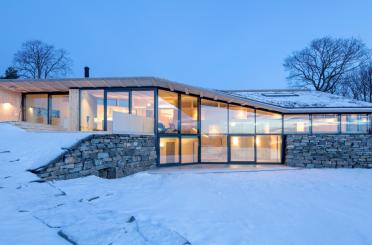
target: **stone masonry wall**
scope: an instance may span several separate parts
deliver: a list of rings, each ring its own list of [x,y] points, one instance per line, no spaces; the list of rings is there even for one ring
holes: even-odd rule
[[[43,179],[48,180],[55,180],[68,179],[91,175],[95,175],[105,178],[117,178],[129,175],[141,171],[153,168],[155,167],[157,158],[155,144],[156,141],[154,136],[123,135],[121,134],[94,134],[82,140],[66,151],[47,165],[31,171]]]
[[[287,135],[285,142],[285,165],[296,167],[336,168],[340,167],[353,168],[372,168],[372,135]]]

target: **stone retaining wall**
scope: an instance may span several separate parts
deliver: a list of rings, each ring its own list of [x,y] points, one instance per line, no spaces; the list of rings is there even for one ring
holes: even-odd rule
[[[105,178],[116,178],[126,176],[141,171],[153,168],[155,167],[157,158],[155,145],[156,141],[154,136],[123,135],[119,134],[94,134],[82,140],[67,150],[57,158],[48,164],[31,172],[46,180],[56,180],[76,178],[91,175],[96,175]]]
[[[340,167],[353,168],[357,167],[364,168],[372,168],[372,135],[287,135],[285,141],[285,165],[296,167],[336,168]]]

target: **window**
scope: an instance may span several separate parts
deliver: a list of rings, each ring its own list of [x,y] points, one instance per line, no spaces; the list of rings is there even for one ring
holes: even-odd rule
[[[25,118],[27,122],[37,123],[44,124],[48,124],[48,95],[46,94],[27,94],[25,100]]]
[[[255,114],[253,109],[243,107],[234,105],[230,105],[229,108],[229,132],[232,133],[239,133],[254,134],[255,128],[254,126],[255,120],[254,118]]]
[[[198,161],[198,151],[199,141],[197,137],[186,137],[186,136],[181,138],[181,151],[182,155],[181,160],[182,163],[197,163]]]
[[[158,96],[158,132],[163,133],[178,133],[178,94],[176,93],[160,90],[159,89]]]
[[[281,162],[281,149],[282,147],[281,136],[277,135],[260,135],[256,137],[257,161],[258,162],[262,162],[277,163]]]
[[[160,138],[160,164],[179,163],[179,139],[177,138],[164,137]]]
[[[132,99],[131,122],[129,127],[132,132],[141,133],[154,134],[154,91],[132,91]]]
[[[91,131],[104,130],[104,90],[81,90],[80,101],[80,114],[81,116],[80,121],[81,131]]]
[[[264,111],[258,110],[256,110],[256,133],[263,134],[282,133],[282,118],[281,114]]]
[[[51,112],[50,110],[51,121],[50,121],[52,125],[59,126],[66,129],[69,127],[69,95],[51,95]]]
[[[184,134],[197,134],[198,132],[198,101],[197,97],[190,96],[186,95],[181,95],[181,132]]]
[[[310,124],[311,126],[310,120],[310,116],[307,114],[303,115],[299,114],[300,115],[284,115],[284,133],[300,133],[298,134],[305,133],[309,133],[310,129]]]
[[[345,114],[341,116],[341,127],[342,133],[368,133],[369,125],[368,115],[366,114]]]
[[[230,137],[231,157],[231,161],[243,161],[245,162],[254,161],[254,136],[232,136]]]
[[[110,131],[116,131],[114,132],[123,131],[128,131],[127,127],[130,125],[128,121],[129,119],[129,92],[108,92],[107,95],[107,130]]]
[[[227,104],[219,102],[203,99],[202,98],[201,105],[201,129],[202,133],[209,134],[226,134],[228,130],[227,129],[228,113],[227,108]]]
[[[315,133],[336,133],[339,131],[338,128],[339,123],[338,122],[338,118],[337,114],[315,114],[313,115],[312,116],[312,132]]]
[[[227,162],[227,136],[207,135],[203,135],[201,138],[201,161],[204,162]]]

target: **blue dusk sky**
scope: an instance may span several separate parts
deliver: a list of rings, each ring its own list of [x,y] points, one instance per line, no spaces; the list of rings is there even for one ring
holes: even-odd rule
[[[90,66],[92,77],[136,76],[154,76],[209,88],[226,89],[236,89],[287,88],[286,74],[282,65],[285,57],[309,44],[312,39],[328,35],[335,37],[356,37],[361,39],[372,48],[372,1],[313,0],[309,1],[290,0],[274,1],[263,0],[239,1],[193,1],[166,1],[156,0],[149,1],[77,0],[0,0],[0,28],[1,32],[0,59],[0,70],[1,74],[12,63],[13,55],[25,40],[38,39],[68,51],[73,61],[73,72],[69,77],[82,77],[84,66]]]

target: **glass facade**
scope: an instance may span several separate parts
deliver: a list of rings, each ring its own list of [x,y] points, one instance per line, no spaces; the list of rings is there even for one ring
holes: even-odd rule
[[[312,117],[312,132],[315,133],[338,133],[339,131],[339,126],[338,115],[336,114],[313,114]]]
[[[197,134],[198,132],[198,98],[193,96],[183,95],[181,95],[181,133],[188,134]]]
[[[227,159],[228,154],[227,141],[227,136],[217,135],[202,135],[201,140],[201,162],[227,162],[228,158]]]
[[[138,133],[143,133],[150,134],[154,133],[154,91],[132,91],[132,93],[131,124],[134,128],[133,132]]]
[[[281,161],[282,145],[281,140],[282,142],[282,137],[279,135],[257,135],[256,138],[257,158],[257,162],[264,163],[280,163]]]
[[[228,107],[226,103],[218,102],[205,99],[201,99],[201,130],[202,134],[228,134]]]
[[[25,119],[27,122],[44,124],[48,124],[48,94],[27,94],[25,97]]]
[[[162,137],[161,136],[159,145],[160,151],[160,164],[179,163],[179,139],[177,138],[166,137]]]
[[[81,90],[80,97],[80,129],[83,131],[99,131],[104,130],[104,90]]]
[[[255,161],[255,137],[253,136],[232,136],[231,135],[230,140],[231,161],[246,162],[251,162]]]
[[[181,137],[181,162],[185,164],[186,163],[198,163],[199,159],[198,160],[199,152],[199,140],[197,137],[191,136],[185,136]]]
[[[50,96],[51,100],[51,106],[50,115],[51,119],[50,124],[61,127],[67,129],[69,126],[69,95],[65,94],[61,95],[52,95]]]
[[[124,131],[123,129],[128,126],[129,104],[129,92],[107,92],[107,130],[110,131]]]
[[[341,129],[342,133],[368,133],[369,131],[369,123],[368,114],[343,114],[341,117]]]
[[[260,110],[256,110],[256,133],[263,134],[281,134],[282,132],[282,116],[281,114],[265,111]]]
[[[234,105],[230,105],[229,108],[229,133],[240,134],[254,134],[255,132],[255,114],[254,109],[252,109],[240,106]]]
[[[158,95],[158,132],[161,133],[178,133],[178,94],[173,92],[163,91],[165,90],[159,90]]]
[[[310,120],[310,115],[308,114],[300,114],[296,115],[284,115],[284,133],[291,134],[305,134],[310,132],[311,121]]]

